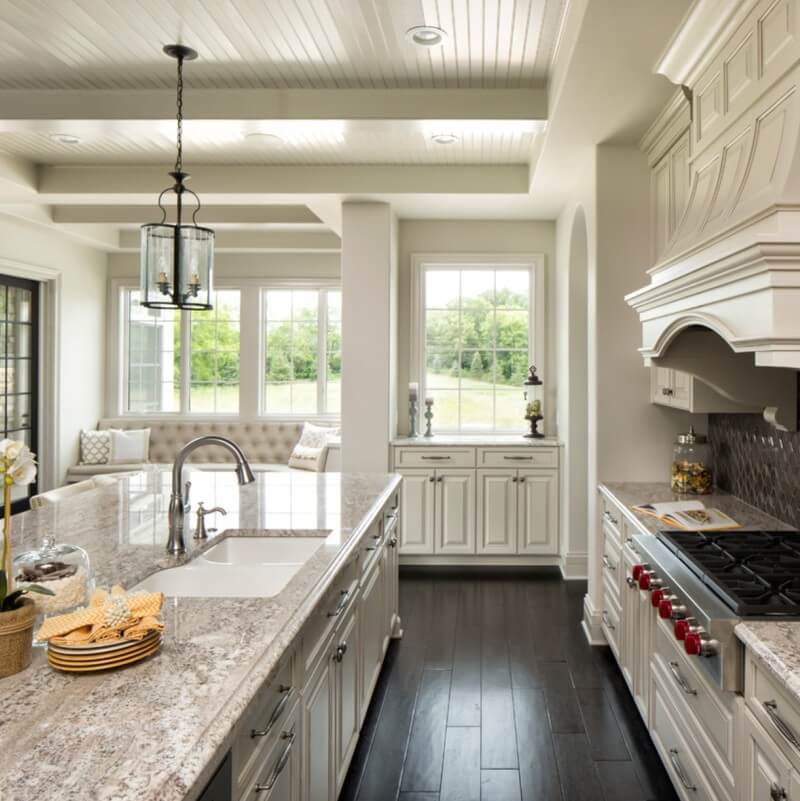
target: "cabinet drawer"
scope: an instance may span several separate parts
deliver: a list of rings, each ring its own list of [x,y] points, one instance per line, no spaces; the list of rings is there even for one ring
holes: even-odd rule
[[[607,641],[618,662],[620,653],[619,649],[620,625],[620,608],[617,601],[607,593],[604,593],[603,603],[604,607],[602,611],[601,626]]]
[[[622,539],[623,514],[617,505],[601,494],[601,515],[602,523],[607,529],[607,535],[615,540],[618,546],[621,545]]]
[[[293,682],[294,651],[290,653],[278,666],[274,674],[262,688],[252,702],[237,727],[232,746],[234,782],[234,797],[238,797],[252,779],[254,774],[263,763],[267,751],[272,748],[290,709],[297,698],[298,692]]]
[[[603,585],[613,596],[619,606],[620,601],[620,579],[623,568],[621,556],[621,551],[613,538],[605,536],[602,560],[602,567]]]
[[[310,616],[302,631],[303,679],[312,672],[321,648],[326,642],[329,635],[354,601],[357,593],[358,575],[356,559],[352,559],[342,570]]]
[[[654,659],[660,666],[662,674],[667,680],[673,703],[678,710],[686,728],[690,728],[693,738],[703,745],[702,751],[719,776],[719,780],[732,789],[734,781],[736,698],[732,693],[723,694],[712,687],[680,649],[669,626],[660,617],[655,627],[654,646]]]
[[[396,448],[394,452],[394,465],[396,469],[409,468],[467,467],[475,467],[475,449],[462,447],[447,448],[443,447],[412,447],[408,448]]]
[[[800,769],[800,706],[767,671],[762,662],[748,651],[745,672],[745,693],[746,703],[757,719],[783,751],[796,769]]]
[[[299,801],[301,770],[301,756],[300,705],[295,699],[269,749],[258,762],[257,770],[239,795],[233,796],[240,801]]]
[[[662,679],[661,670],[651,673],[652,705],[652,713],[650,723],[651,735],[673,784],[681,798],[696,801],[721,801],[729,796],[718,797],[712,789],[712,780],[703,771],[699,763],[693,755],[694,749],[683,736],[679,717],[666,699],[673,694],[672,687],[667,688]]]
[[[519,468],[558,467],[558,448],[551,448],[530,446],[507,449],[485,448],[477,448],[477,467],[482,468]]]

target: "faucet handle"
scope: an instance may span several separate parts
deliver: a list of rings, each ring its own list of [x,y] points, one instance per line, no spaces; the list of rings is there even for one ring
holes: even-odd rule
[[[196,528],[193,537],[200,540],[207,539],[208,534],[205,523],[205,517],[206,515],[218,512],[224,515],[228,514],[225,509],[221,507],[215,507],[210,509],[206,509],[203,502],[200,501],[196,510],[197,522]],[[217,529],[211,529],[212,532]]]

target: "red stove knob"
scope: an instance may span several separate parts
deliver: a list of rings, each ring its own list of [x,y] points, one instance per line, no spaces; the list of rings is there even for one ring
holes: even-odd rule
[[[666,594],[667,588],[660,588],[652,591],[650,596],[651,604],[654,608],[660,608],[660,605]]]
[[[634,581],[638,581],[641,575],[645,568],[645,565],[641,564],[637,564],[632,566],[631,574]]]
[[[683,639],[685,652],[689,655],[700,655],[702,651],[702,645],[703,645],[701,636],[698,633],[688,632]]]
[[[660,618],[665,619],[671,619],[673,612],[673,605],[671,600],[667,599],[661,599],[658,605],[658,611]]]
[[[645,571],[640,573],[638,580],[640,590],[649,590],[654,579],[654,574],[650,571]]]
[[[684,618],[676,621],[674,625],[674,633],[677,640],[684,640],[691,630],[693,622],[694,622],[692,618]]]

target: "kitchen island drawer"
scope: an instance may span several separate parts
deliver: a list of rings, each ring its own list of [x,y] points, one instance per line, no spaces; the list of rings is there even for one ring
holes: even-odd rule
[[[528,446],[505,449],[489,448],[477,448],[477,464],[479,468],[550,468],[558,466],[559,459],[558,448]]]
[[[234,797],[238,797],[262,765],[268,751],[272,748],[290,709],[299,695],[294,679],[294,649],[278,665],[271,678],[262,687],[238,724],[232,745],[234,788]]]
[[[604,588],[613,595],[615,601],[620,605],[620,588],[621,574],[623,569],[620,549],[612,538],[604,537],[602,561],[601,563]]]
[[[604,607],[601,614],[601,627],[608,643],[616,659],[619,661],[620,655],[620,634],[621,636],[620,623],[621,615],[618,601],[605,592],[603,598]]]
[[[787,756],[796,770],[800,770],[800,703],[770,674],[761,661],[748,650],[745,669],[745,701],[755,717]]]
[[[406,448],[400,447],[394,449],[394,469],[419,468],[428,468],[432,469],[439,468],[462,467],[466,468],[475,467],[475,448],[463,447],[451,447],[453,448],[416,446]]]
[[[681,717],[687,727],[691,728],[693,737],[704,746],[702,750],[723,783],[732,788],[734,783],[735,737],[739,699],[734,694],[721,692],[712,686],[691,660],[699,657],[686,657],[680,642],[675,639],[671,625],[659,618],[655,627],[654,644],[654,661],[660,666],[662,674],[667,678],[674,706],[682,712]]]
[[[681,718],[668,701],[674,691],[663,682],[661,670],[656,670],[651,673],[651,736],[675,788],[683,801],[726,801],[730,796],[722,791],[718,796],[713,789],[713,780],[703,769],[694,755],[696,749],[682,733],[683,726],[679,722]]]
[[[609,538],[614,539],[617,545],[621,548],[622,539],[623,515],[621,510],[616,504],[601,493],[600,499],[601,503],[601,518],[604,529],[604,535]]]

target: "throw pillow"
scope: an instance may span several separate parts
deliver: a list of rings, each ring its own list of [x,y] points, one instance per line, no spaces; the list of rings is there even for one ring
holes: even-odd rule
[[[111,439],[111,455],[110,460],[112,464],[131,463],[140,463],[147,462],[149,457],[149,450],[150,428],[137,430],[128,430],[110,429]]]
[[[81,430],[80,435],[80,464],[85,465],[104,465],[110,463],[111,443],[111,436],[109,430]]]
[[[323,427],[306,422],[300,438],[291,455],[288,463],[288,467],[318,472],[323,471],[327,457],[328,437],[338,435],[339,428]]]

